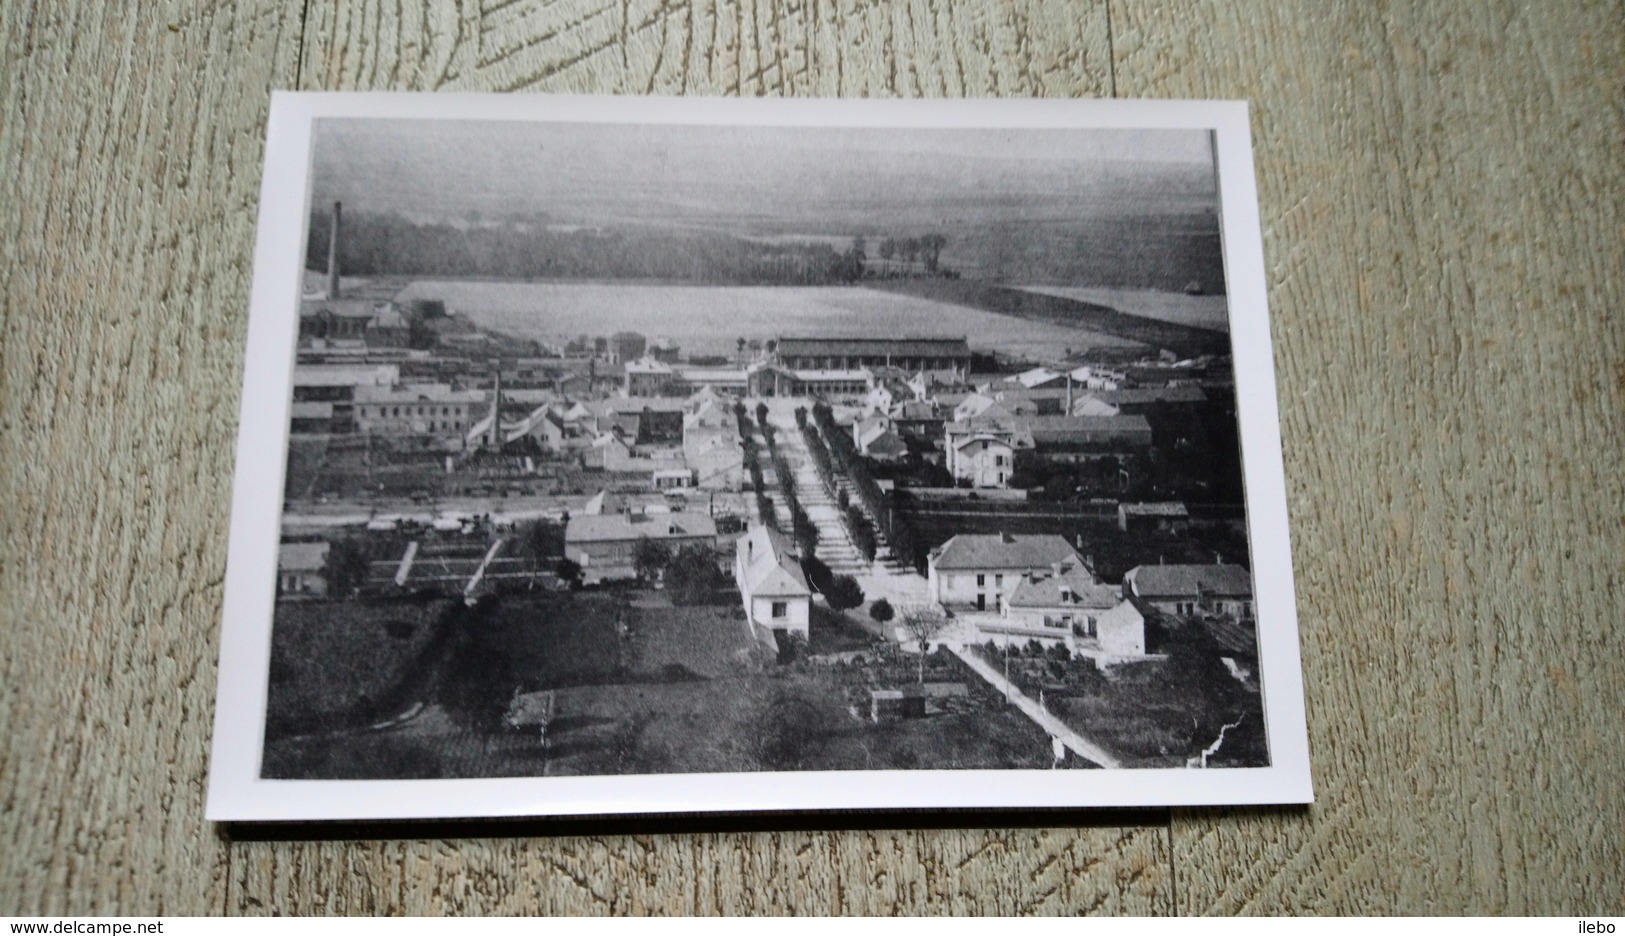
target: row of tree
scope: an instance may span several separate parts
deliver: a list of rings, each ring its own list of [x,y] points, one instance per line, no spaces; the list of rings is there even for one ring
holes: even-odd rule
[[[750,478],[751,488],[756,499],[758,514],[763,522],[774,529],[778,528],[775,509],[771,497],[766,493],[764,473],[761,464],[760,453],[754,441],[754,429],[743,403],[736,403],[734,409],[741,444],[744,467]]]
[[[397,214],[345,212],[338,254],[339,268],[348,276],[417,276],[459,278],[539,279],[551,278],[644,278],[761,284],[812,285],[853,282],[865,276],[865,256],[860,240],[843,252],[824,242],[767,243],[717,232],[644,228],[578,228],[533,221],[518,222],[420,223]],[[326,269],[331,215],[323,209],[310,214],[306,265],[310,270]],[[934,254],[920,246],[917,253],[934,265]]]
[[[828,445],[835,466],[850,479],[867,513],[872,519],[898,559],[911,565],[921,574],[925,574],[928,546],[919,538],[906,517],[892,510],[865,458],[857,450],[850,436],[834,423],[832,410],[826,402],[818,402],[812,410],[812,419]]]
[[[768,411],[765,403],[759,403],[756,410],[758,421],[769,449],[770,457],[792,521],[792,536],[802,556],[814,556],[819,540],[817,528],[803,508],[795,491],[794,475],[787,461],[777,445],[775,430],[767,419]]]
[[[851,502],[849,494],[839,484],[829,452],[820,434],[813,425],[808,422],[805,408],[797,408],[796,418],[817,472],[826,491],[836,501],[845,527],[852,542],[866,561],[872,562],[876,556],[878,543],[873,524],[859,507]]]

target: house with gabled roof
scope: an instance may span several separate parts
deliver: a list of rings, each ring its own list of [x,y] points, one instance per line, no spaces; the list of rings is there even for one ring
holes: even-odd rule
[[[1247,568],[1237,565],[1216,563],[1212,564],[1143,565],[1130,570],[1124,576],[1123,590],[1125,597],[1138,598],[1167,613],[1185,616],[1201,614],[1231,616],[1245,621],[1254,618],[1252,576]]]
[[[737,542],[734,573],[747,618],[754,624],[771,630],[794,633],[806,638],[809,632],[811,590],[800,564],[798,552],[790,537],[764,524],[757,523]]]
[[[908,454],[908,447],[893,429],[888,421],[880,421],[872,424],[866,429],[857,434],[856,445],[858,450],[863,456],[880,462],[891,463],[899,461]]]
[[[612,513],[571,515],[565,529],[565,556],[581,566],[586,584],[636,578],[635,551],[640,539],[649,539],[673,553],[686,546],[700,546],[714,550],[718,544],[716,522],[705,514],[674,512],[666,514],[630,514]]]
[[[1122,595],[1119,587],[1100,583],[1084,564],[1067,561],[1025,576],[1005,600],[1003,615],[1007,635],[1062,639],[1072,649],[1106,663],[1139,657],[1146,654],[1145,619]]]
[[[1086,565],[1070,544],[1061,536],[1050,534],[972,534],[960,533],[929,553],[928,560],[928,587],[931,600],[944,605],[970,606],[980,610],[998,610],[1020,582],[1041,570],[1049,569],[1056,575],[1067,564]]]

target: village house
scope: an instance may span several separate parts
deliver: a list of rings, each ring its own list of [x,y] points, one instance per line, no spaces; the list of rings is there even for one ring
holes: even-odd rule
[[[681,491],[695,487],[695,471],[685,466],[683,467],[660,468],[653,471],[652,482],[655,490],[664,492]]]
[[[669,513],[665,514],[628,514],[572,515],[565,529],[565,556],[582,567],[584,583],[590,584],[635,578],[634,553],[639,540],[648,539],[673,553],[686,546],[700,546],[714,550],[717,546],[717,529],[714,521],[706,515],[694,513]]]
[[[1239,565],[1217,564],[1147,565],[1136,567],[1125,574],[1123,589],[1125,597],[1138,598],[1164,612],[1185,616],[1201,614],[1230,616],[1242,620],[1254,618],[1252,579],[1250,572]]]
[[[857,450],[865,457],[881,463],[896,463],[908,454],[908,447],[892,428],[889,421],[874,422],[865,430],[858,434],[856,441]]]
[[[732,415],[732,401],[725,397],[713,386],[706,384],[692,391],[683,403],[683,411],[686,417],[710,408],[714,408],[718,411]]]
[[[566,428],[556,404],[544,404],[534,409],[525,417],[517,422],[504,424],[504,441],[510,443],[526,437],[533,439],[538,447],[547,452],[559,452],[565,448]]]
[[[969,392],[965,373],[953,370],[922,370],[912,373],[906,384],[913,393],[916,400],[923,401],[939,400],[943,394]]]
[[[1101,454],[1130,452],[1150,448],[1153,440],[1151,427],[1142,415],[1118,415],[1097,417],[1037,416],[1027,419],[1025,425],[1037,454],[1052,460],[1068,461]]]
[[[895,406],[905,401],[914,399],[913,392],[904,382],[895,378],[880,379],[871,374],[870,381],[870,389],[864,400],[865,409],[882,414],[888,412]]]
[[[701,399],[698,407],[684,416],[683,454],[686,466],[694,472],[696,486],[706,490],[737,491],[742,489],[744,473],[744,454],[737,426],[737,418],[731,410],[718,399]],[[691,397],[688,403],[692,405],[696,399]]]
[[[685,468],[682,448],[665,445],[638,445],[617,429],[600,434],[582,454],[582,463],[585,468],[620,474],[638,474],[647,475],[662,471]]]
[[[960,436],[950,435],[947,451],[949,472],[957,480],[967,481],[972,487],[987,488],[1005,488],[1015,469],[1015,449],[1005,435],[975,433]]]
[[[727,491],[741,491],[745,474],[743,450],[736,430],[723,428],[695,430],[685,434],[683,453],[685,465],[693,472],[696,486],[704,490]]]
[[[1183,533],[1189,529],[1189,512],[1182,502],[1124,503],[1118,506],[1119,528],[1125,532],[1150,531],[1172,533]]]
[[[1060,387],[1064,387],[1067,382],[1067,375],[1045,367],[1037,367],[1016,375],[1008,380],[1026,389],[1031,390]]]
[[[408,346],[410,338],[410,328],[406,319],[393,303],[384,303],[377,307],[366,325],[364,334],[366,343],[371,347],[388,348],[403,348]]]
[[[1005,600],[1003,633],[1009,636],[1064,637],[1067,647],[1105,663],[1141,657],[1146,654],[1145,619],[1130,601],[1124,600],[1118,587],[1099,583],[1083,563],[1065,561],[1025,576]]]
[[[624,388],[624,395],[630,398],[653,397],[662,397],[673,395],[677,380],[674,370],[670,365],[655,359],[645,357],[625,363],[626,382]]]
[[[692,431],[732,428],[737,432],[738,420],[731,407],[717,400],[706,400],[697,407],[693,407],[694,400],[692,396],[684,405],[683,425],[685,434]]]
[[[324,573],[331,545],[326,542],[280,543],[278,562],[278,595],[289,597],[322,597],[327,594],[328,584]]]
[[[1115,390],[1127,382],[1127,374],[1120,368],[1095,364],[1080,366],[1071,372],[1072,380],[1084,388],[1093,389]]]
[[[680,446],[683,433],[684,415],[684,400],[672,398],[609,398],[584,404],[596,415],[595,429],[600,433],[611,431],[619,432],[630,445],[648,446],[657,445]]]
[[[971,534],[960,533],[929,553],[928,560],[928,587],[931,600],[946,606],[968,606],[980,610],[999,610],[1004,600],[1023,579],[1059,563],[1074,563],[1083,567],[1083,561],[1065,539],[1057,535]]]
[[[734,575],[747,617],[753,624],[772,630],[797,634],[804,638],[809,634],[811,592],[792,541],[783,534],[763,524],[754,524],[736,546]]]
[[[292,400],[294,404],[292,415],[295,433],[349,434],[356,431],[356,395],[360,388],[392,387],[400,381],[400,367],[392,364],[300,364],[294,367]],[[323,406],[303,406],[299,404],[327,404]]]
[[[892,423],[893,431],[902,437],[924,440],[940,443],[943,427],[946,421],[936,403],[918,400],[907,400],[895,405],[888,413]]]
[[[387,308],[391,304],[376,299],[356,298],[320,299],[305,299],[300,303],[299,337],[303,342],[313,339],[364,341],[370,324],[381,309]]]
[[[1065,415],[1073,403],[1074,391],[1067,387],[1030,389],[1017,384],[1005,386],[989,386],[987,391],[999,404],[1012,413],[1043,416],[1054,415]]]
[[[1003,488],[1007,486],[1018,452],[1030,450],[1034,445],[1032,434],[1027,430],[1027,419],[1011,415],[1000,410],[988,409],[979,417],[946,423],[944,429],[945,466],[956,482],[964,481],[975,487]]]
[[[457,390],[446,384],[405,384],[392,387],[365,386],[356,388],[355,399],[356,424],[359,432],[378,436],[422,438],[450,446],[460,446],[468,430],[482,417],[490,402],[486,390]]]

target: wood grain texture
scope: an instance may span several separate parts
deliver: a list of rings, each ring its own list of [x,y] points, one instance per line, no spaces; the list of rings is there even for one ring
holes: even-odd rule
[[[1625,828],[1620,610],[1625,604],[1625,496],[1617,463],[1625,444],[1625,182],[1621,178],[1625,17],[1617,3],[1373,5],[978,2],[479,0],[428,5],[310,0],[155,4],[95,0],[1,6],[0,171],[15,187],[0,203],[0,429],[0,633],[0,913],[530,913],[1625,912],[1619,828]],[[201,820],[253,223],[269,87],[855,96],[1158,96],[1251,98],[1282,407],[1318,804],[1308,811],[1178,811],[1171,827],[742,833],[362,842],[226,842]]]
[[[1312,29],[1293,7],[1266,3],[1194,13],[1183,5],[1113,3],[1117,88],[1125,96],[1250,97],[1265,231],[1318,804],[1307,813],[1176,812],[1174,848],[1182,912],[1576,913],[1625,906],[1625,785],[1621,609],[1625,609],[1625,530],[1618,456],[1625,448],[1625,348],[1622,238],[1621,7],[1382,3],[1319,9]]]
[[[301,74],[302,87],[311,90],[436,90],[874,97],[965,96],[1104,96],[1109,90],[1109,49],[1105,3],[1038,0],[993,3],[859,2],[852,0],[768,0],[762,3],[719,0],[489,0],[417,10],[410,4],[369,2],[312,3]]]
[[[242,843],[234,847],[228,904],[234,912],[468,914],[971,914],[1160,913],[1172,906],[1166,827],[1132,829],[951,831],[786,832],[354,843]]]
[[[224,910],[226,855],[202,816],[246,302],[268,89],[294,80],[301,2],[176,3],[108,2],[5,4],[0,166],[8,191],[0,203],[3,363],[0,391],[0,614],[6,641],[0,657],[0,913],[209,913]]]

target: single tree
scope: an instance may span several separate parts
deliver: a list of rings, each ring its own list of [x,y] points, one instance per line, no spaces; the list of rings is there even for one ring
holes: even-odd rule
[[[920,238],[920,244],[924,257],[924,261],[927,271],[934,274],[938,271],[940,254],[946,243],[946,237],[939,234],[929,234]]]
[[[667,549],[645,536],[640,537],[634,548],[633,563],[635,572],[640,582],[646,585],[652,585],[659,577],[671,560],[671,556]]]
[[[568,558],[561,558],[556,562],[555,573],[559,579],[567,585],[570,590],[578,590],[583,582],[583,574],[581,566],[576,562]]]
[[[718,568],[713,550],[696,545],[683,547],[668,564],[665,577],[668,589],[672,594],[674,603],[680,605],[696,605],[708,603],[724,577]]]
[[[885,623],[893,619],[895,612],[888,600],[882,597],[874,601],[869,609],[869,613],[872,619],[880,623]]]
[[[351,540],[336,539],[331,542],[324,569],[330,597],[348,598],[363,586],[367,573],[367,560],[360,547]]]
[[[923,684],[923,668],[930,641],[947,629],[949,622],[943,612],[934,607],[913,606],[904,610],[898,621],[906,633],[918,643],[918,681]]]
[[[824,594],[831,608],[839,613],[857,607],[863,603],[865,597],[860,585],[854,577],[847,575],[836,575]]]

